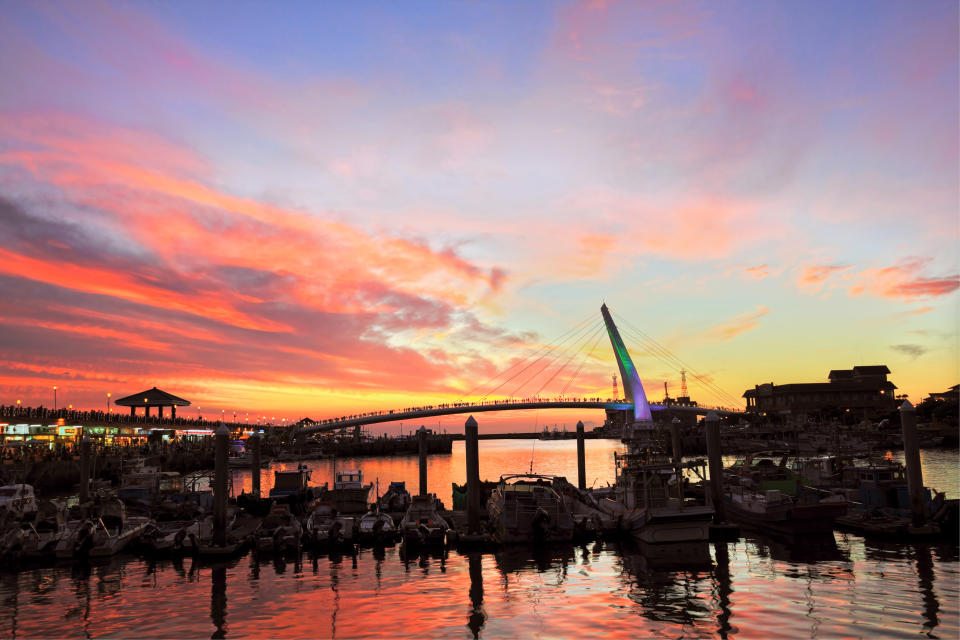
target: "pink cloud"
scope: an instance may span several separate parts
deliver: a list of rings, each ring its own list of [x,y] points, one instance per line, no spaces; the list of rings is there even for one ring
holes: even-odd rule
[[[811,293],[815,293],[821,290],[824,285],[833,275],[841,273],[850,269],[850,265],[835,264],[831,265],[809,265],[802,268],[798,277],[797,282],[798,287]]]
[[[888,267],[866,269],[854,275],[855,283],[848,292],[852,296],[868,294],[883,298],[906,301],[912,301],[942,296],[952,293],[960,287],[960,274],[937,277],[929,277],[922,273],[927,269],[931,261],[929,258],[910,258]]]

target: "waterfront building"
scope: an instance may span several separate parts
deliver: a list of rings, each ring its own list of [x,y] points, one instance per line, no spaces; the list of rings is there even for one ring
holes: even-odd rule
[[[895,385],[886,378],[892,372],[884,365],[856,366],[850,369],[831,370],[828,375],[828,382],[808,383],[793,383],[776,385],[771,382],[759,385],[745,391],[742,397],[746,399],[747,411],[776,414],[815,414],[833,411],[848,412],[860,418],[871,418],[887,414],[896,408]]]

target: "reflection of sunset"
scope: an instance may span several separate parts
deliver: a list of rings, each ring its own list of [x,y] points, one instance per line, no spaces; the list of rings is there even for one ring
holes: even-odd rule
[[[139,637],[203,637],[221,623],[228,637],[470,637],[476,629],[482,637],[715,637],[722,628],[731,636],[776,638],[914,635],[936,614],[935,633],[945,638],[958,632],[957,563],[937,550],[928,560],[935,573],[909,552],[873,549],[855,537],[839,541],[840,554],[847,559],[806,564],[775,561],[745,542],[725,544],[724,555],[711,543],[705,568],[658,568],[659,560],[630,545],[603,542],[568,548],[516,549],[463,555],[456,552],[406,556],[401,548],[361,549],[357,557],[302,554],[299,560],[244,557],[224,565],[185,560],[127,561],[72,571],[63,567],[26,571],[0,583],[0,595],[7,604],[7,614],[0,622],[0,633],[25,637],[126,635],[135,628]],[[918,568],[941,600],[934,610],[916,590]],[[225,585],[220,580],[214,567],[225,567]],[[62,605],[52,611],[51,599]]]

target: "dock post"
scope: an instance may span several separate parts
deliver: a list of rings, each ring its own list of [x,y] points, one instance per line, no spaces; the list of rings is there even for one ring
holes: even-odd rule
[[[479,467],[478,424],[471,414],[465,423],[465,452],[466,456],[468,533],[473,534],[480,532],[480,500],[481,494],[480,490]]]
[[[674,417],[671,423],[670,429],[671,435],[673,461],[676,477],[677,477],[678,497],[682,504],[684,497],[682,471],[682,446],[680,429],[681,423],[678,417]]]
[[[917,432],[917,419],[915,407],[906,399],[900,407],[900,412],[908,490],[913,527],[922,527],[925,523],[926,519],[923,481]]]
[[[708,464],[710,479],[710,493],[714,511],[714,522],[719,523],[725,521],[723,494],[723,471],[720,447],[719,417],[714,411],[710,411],[703,420],[705,425],[708,455]]]
[[[252,493],[258,500],[261,496],[261,438],[258,430],[255,429],[248,441],[251,446]]]
[[[578,488],[582,491],[586,490],[585,450],[585,444],[584,425],[582,421],[578,421],[576,426],[577,442],[578,485]]]
[[[424,426],[421,426],[417,432],[419,457],[419,495],[424,496],[428,495],[427,482],[427,432]]]
[[[90,458],[90,453],[91,443],[89,437],[83,436],[80,445],[80,482],[79,501],[81,505],[85,503],[89,500]]]
[[[228,462],[229,429],[222,423],[215,433],[215,466],[214,489],[214,541],[217,546],[226,546],[226,525]]]

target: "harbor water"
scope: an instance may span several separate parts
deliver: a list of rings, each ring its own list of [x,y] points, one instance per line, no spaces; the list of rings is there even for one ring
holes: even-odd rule
[[[302,554],[284,559],[257,558],[249,555],[223,563],[194,560],[150,560],[127,555],[101,565],[48,567],[0,573],[0,636],[14,638],[59,637],[215,637],[338,638],[395,637],[533,638],[628,637],[830,638],[843,637],[957,637],[960,632],[960,566],[956,545],[883,543],[840,532],[825,540],[791,543],[746,533],[734,542],[696,545],[640,547],[626,541],[468,553],[452,552],[408,556],[401,546],[361,550],[355,555]],[[492,479],[509,472],[532,471],[576,477],[575,440],[527,441],[481,441],[481,478]],[[337,468],[361,468],[369,482],[379,478],[382,492],[389,480],[403,480],[415,491],[418,476],[416,457],[335,461]],[[463,442],[457,442],[451,454],[430,456],[428,484],[450,506],[450,482],[464,482]],[[957,496],[957,450],[926,450],[923,459],[926,484]],[[615,441],[591,440],[587,442],[587,484],[612,483]],[[334,460],[308,461],[315,484],[332,481]],[[234,472],[234,491],[250,487],[250,470]],[[262,470],[264,490],[272,485],[272,468]]]

